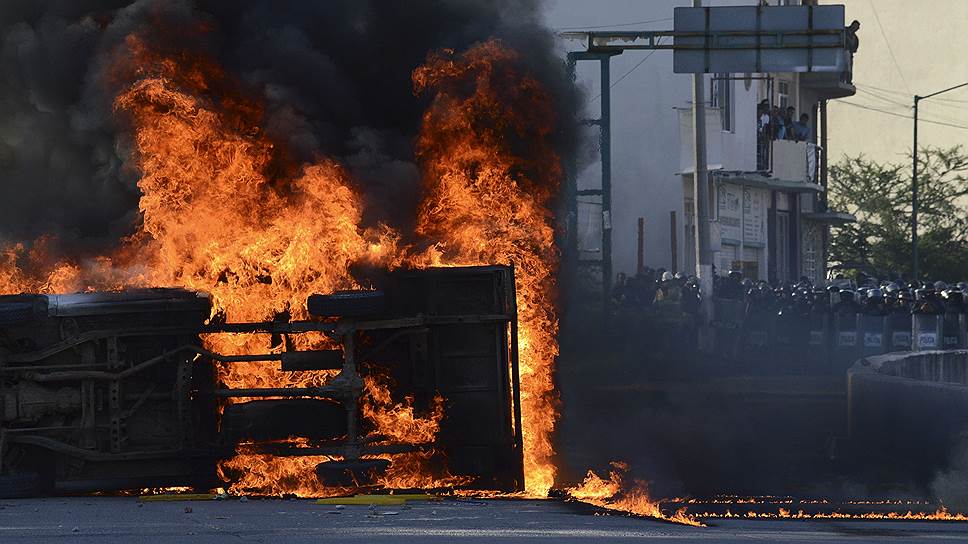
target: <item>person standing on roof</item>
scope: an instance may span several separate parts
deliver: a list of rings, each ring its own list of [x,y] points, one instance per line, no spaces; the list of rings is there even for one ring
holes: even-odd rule
[[[855,19],[845,30],[845,47],[848,52],[845,56],[846,62],[846,69],[843,74],[843,79],[848,83],[852,83],[852,72],[853,56],[857,51],[859,47],[859,40],[857,33],[860,27],[860,23]]]
[[[846,32],[846,40],[845,45],[848,51],[852,53],[856,53],[859,47],[859,40],[857,33],[860,27],[859,21],[853,20],[845,30]]]

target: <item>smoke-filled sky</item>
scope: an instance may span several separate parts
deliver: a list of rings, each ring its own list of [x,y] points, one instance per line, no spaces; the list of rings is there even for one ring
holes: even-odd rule
[[[239,88],[264,107],[263,128],[293,162],[310,161],[322,155],[334,157],[347,166],[367,201],[365,221],[385,220],[407,232],[417,201],[418,172],[413,160],[413,143],[427,99],[415,96],[410,74],[434,49],[460,49],[495,36],[522,52],[538,77],[557,94],[567,94],[559,61],[553,54],[551,35],[539,28],[537,0],[454,0],[396,1],[209,0],[4,0],[0,6],[0,203],[1,241],[28,240],[52,232],[74,251],[99,250],[132,231],[137,218],[137,173],[130,163],[130,147],[112,111],[112,101],[126,81],[116,77],[118,43],[135,31],[171,49],[189,49],[215,58]],[[173,34],[195,25],[208,29],[201,35]]]

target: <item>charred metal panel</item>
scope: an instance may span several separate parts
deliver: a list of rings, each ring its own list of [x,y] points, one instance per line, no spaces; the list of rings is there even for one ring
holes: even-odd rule
[[[0,455],[5,470],[43,473],[49,490],[106,490],[130,487],[132,480],[143,486],[183,485],[187,482],[207,485],[214,482],[214,456],[202,452],[215,436],[215,405],[198,399],[211,398],[212,368],[206,361],[195,361],[196,353],[183,348],[200,343],[196,332],[211,312],[208,297],[177,289],[151,289],[109,293],[86,293],[70,295],[21,295],[0,297],[0,439]]]
[[[213,486],[217,460],[232,456],[239,443],[275,455],[335,455],[344,460],[318,466],[321,479],[387,467],[365,456],[423,451],[435,451],[434,467],[446,465],[450,475],[471,477],[475,489],[523,490],[524,482],[518,381],[514,279],[512,267],[491,266],[398,271],[383,275],[382,290],[311,296],[309,305],[317,320],[252,323],[206,323],[211,310],[207,296],[180,290],[160,289],[66,295],[0,297],[0,454],[3,470],[44,473],[52,490],[85,491],[180,485]],[[442,397],[445,415],[435,442],[424,444],[398,443],[371,431],[358,408],[367,374],[390,377],[393,400],[412,402],[419,416],[426,417]],[[309,332],[328,334],[342,349],[231,355],[214,353],[201,346],[199,333],[269,333],[288,344],[287,336]],[[214,365],[254,362],[276,365],[278,360],[283,371],[339,370],[339,374],[319,386],[293,387],[215,388]],[[224,411],[219,427],[215,424],[221,407]],[[223,399],[248,398],[240,404]]]
[[[304,437],[316,440],[333,440],[345,435],[346,430],[344,409],[339,403],[320,399],[287,399],[283,400],[262,400],[226,405],[220,424],[220,439],[231,445],[247,441],[281,441],[293,436]]]
[[[445,415],[438,440],[447,455],[448,466],[452,474],[476,477],[475,487],[520,491],[524,486],[519,396],[516,385],[517,359],[516,343],[512,337],[516,332],[516,313],[513,268],[501,266],[480,267],[442,268],[400,273],[393,280],[391,310],[404,314],[422,314],[453,319],[452,323],[431,325],[427,334],[411,341],[411,351],[418,354],[411,368],[412,388],[428,397],[438,393],[445,399]]]

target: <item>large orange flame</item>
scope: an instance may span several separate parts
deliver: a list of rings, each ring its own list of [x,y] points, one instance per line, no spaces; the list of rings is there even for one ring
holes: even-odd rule
[[[237,86],[206,58],[173,51],[154,51],[135,33],[122,43],[117,64],[106,77],[131,82],[114,100],[115,113],[130,126],[132,162],[139,171],[141,224],[113,256],[77,261],[59,261],[42,238],[30,247],[14,243],[0,253],[0,289],[4,292],[63,292],[143,286],[169,286],[208,291],[219,319],[260,322],[281,316],[307,319],[305,302],[309,294],[359,287],[350,270],[358,262],[387,267],[511,263],[517,265],[520,362],[527,490],[543,496],[554,482],[551,436],[556,416],[552,370],[557,351],[557,321],[553,305],[557,259],[550,206],[562,173],[550,139],[555,123],[550,96],[520,69],[517,54],[497,42],[487,42],[459,55],[449,51],[434,55],[412,74],[416,90],[433,98],[423,122],[416,153],[425,175],[425,198],[420,206],[417,232],[428,249],[416,253],[399,243],[402,237],[385,226],[361,227],[362,203],[348,175],[336,161],[324,157],[311,164],[290,164],[285,153],[259,127],[260,105],[237,91]],[[236,457],[220,466],[222,473],[243,473],[231,490],[248,493],[328,495],[316,481],[312,469],[327,456],[273,457],[242,444]],[[362,414],[380,434],[407,443],[432,443],[443,415],[439,398],[428,417],[416,416],[410,404],[393,404],[383,384],[368,381]],[[323,385],[332,372],[281,372],[272,363],[220,364],[217,379],[227,387],[283,387]],[[269,335],[210,334],[203,339],[209,349],[227,354],[256,353],[329,346],[323,335],[295,335],[274,346]],[[389,486],[420,487],[467,483],[446,475],[431,477],[432,451],[397,455],[383,483]]]
[[[425,115],[418,145],[418,155],[425,172],[426,192],[418,219],[418,233],[438,242],[442,262],[452,265],[513,263],[516,267],[521,389],[526,488],[531,495],[546,496],[555,479],[551,436],[557,416],[557,396],[553,381],[554,362],[559,350],[556,338],[558,323],[554,305],[557,258],[550,201],[557,192],[562,172],[552,144],[555,122],[553,98],[533,79],[520,71],[517,53],[492,40],[457,56],[451,51],[434,54],[413,75],[416,91],[433,95],[433,101]]]

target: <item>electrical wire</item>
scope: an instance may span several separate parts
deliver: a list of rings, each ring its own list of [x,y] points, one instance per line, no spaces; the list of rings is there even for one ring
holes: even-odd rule
[[[841,100],[836,101],[853,106],[894,116],[910,120],[913,120],[913,116],[885,110],[869,105],[862,104]],[[929,118],[919,114],[919,122],[951,127],[961,129],[968,129],[968,125],[964,125],[936,119]]]
[[[867,0],[873,12],[877,25],[884,40],[897,72],[908,91],[910,95],[914,94],[911,90],[901,69],[882,25],[876,8],[872,0]]]
[[[954,105],[952,104],[941,104],[934,102],[934,98],[925,102],[921,102],[920,107],[928,110],[929,115],[919,117],[926,121],[936,121],[936,119],[931,119],[930,114],[945,116],[950,118],[946,121],[939,122],[964,121],[968,121],[968,119],[958,118],[948,111],[940,111],[935,108],[940,107],[948,108],[959,111],[968,111],[968,107]],[[883,107],[903,108],[910,111],[912,105],[899,102],[880,93],[871,91],[858,87],[857,90],[869,96],[888,103],[890,106],[884,105]]]
[[[887,115],[913,120],[912,116],[901,114],[866,105],[856,103],[844,100],[837,100],[835,104],[843,104],[867,110],[878,112]],[[962,125],[941,121],[919,118],[919,122],[941,125],[959,129],[968,130],[968,125]]]
[[[855,87],[864,87],[886,93],[903,96],[906,98],[910,99],[913,95],[900,91],[879,87],[866,83],[860,83],[854,82]],[[947,102],[968,104],[968,100],[936,97],[932,97],[931,100],[935,102]]]
[[[638,68],[654,54],[659,50],[655,48],[646,55],[630,69],[609,85],[609,91],[613,88]],[[602,95],[601,92],[588,101],[593,102],[599,99]],[[656,40],[656,45],[660,45],[662,42],[662,37]]]
[[[896,101],[892,99],[868,90],[858,87],[856,87],[857,91],[879,100],[886,102],[896,107],[901,107],[906,109],[911,108],[911,105]]]

